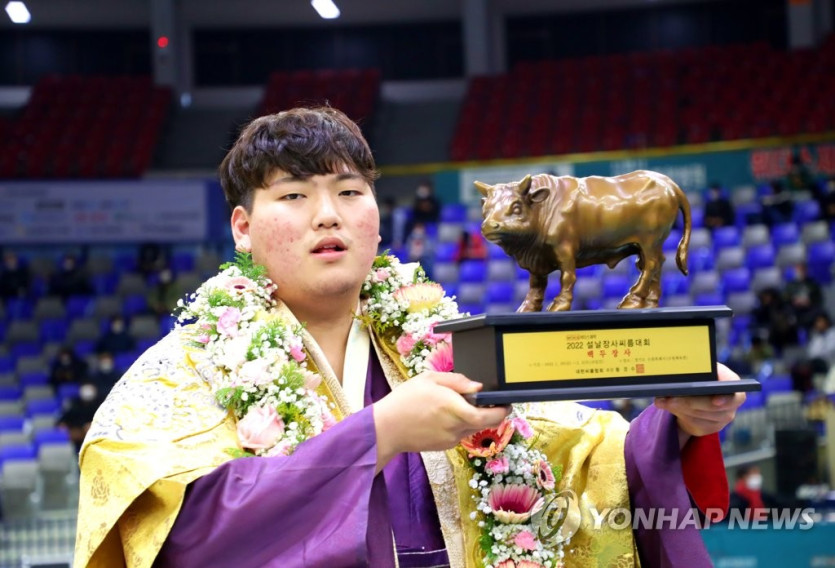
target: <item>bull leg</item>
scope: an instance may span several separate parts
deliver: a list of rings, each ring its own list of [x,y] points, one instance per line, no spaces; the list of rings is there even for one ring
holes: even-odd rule
[[[573,261],[573,256],[569,257],[559,258],[561,269],[560,283],[561,287],[559,295],[552,301],[548,308],[548,311],[566,311],[570,310],[573,299],[573,288],[576,281],[576,274],[575,265]]]
[[[519,312],[536,312],[541,311],[544,297],[545,290],[547,286],[548,276],[530,273],[529,284],[529,290],[523,302],[516,311]]]
[[[660,268],[664,258],[661,244],[654,243],[649,247],[641,246],[639,252],[639,258],[635,265],[642,271],[638,280],[631,288],[618,307],[622,309],[632,308],[657,307],[660,290]]]

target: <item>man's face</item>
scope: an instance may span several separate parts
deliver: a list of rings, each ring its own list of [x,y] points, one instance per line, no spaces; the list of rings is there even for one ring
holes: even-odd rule
[[[346,169],[344,173],[311,176],[303,179],[295,178],[283,171],[275,171],[265,188],[255,189],[251,214],[239,206],[232,213],[232,227],[236,243],[252,252],[254,262],[265,265],[269,277],[279,286],[275,294],[291,307],[315,298],[324,298],[349,294],[358,296],[361,285],[375,257],[379,240],[379,214],[375,197],[368,183],[360,176]]]

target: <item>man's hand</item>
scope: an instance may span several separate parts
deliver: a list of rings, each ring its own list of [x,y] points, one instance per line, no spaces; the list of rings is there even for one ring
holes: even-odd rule
[[[374,417],[377,436],[378,458],[378,471],[398,453],[449,449],[458,444],[460,440],[486,428],[498,426],[510,411],[510,407],[482,408],[471,405],[461,394],[476,393],[483,386],[457,373],[424,372],[411,379],[374,404]]]
[[[656,407],[666,410],[676,416],[679,429],[679,437],[682,447],[691,436],[702,436],[718,432],[730,423],[734,419],[737,409],[742,405],[746,398],[745,392],[739,392],[734,394],[684,397],[662,397],[656,398],[654,403]],[[719,381],[730,381],[739,380],[739,376],[720,362],[717,367]]]

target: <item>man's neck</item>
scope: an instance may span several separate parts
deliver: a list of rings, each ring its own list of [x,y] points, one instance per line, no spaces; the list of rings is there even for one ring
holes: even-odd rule
[[[349,302],[335,302],[331,300],[320,304],[311,309],[305,309],[299,306],[288,305],[298,321],[304,324],[307,331],[314,339],[325,355],[336,377],[341,384],[347,343],[357,305],[358,299],[354,298]],[[323,305],[327,306],[327,310],[315,309]]]

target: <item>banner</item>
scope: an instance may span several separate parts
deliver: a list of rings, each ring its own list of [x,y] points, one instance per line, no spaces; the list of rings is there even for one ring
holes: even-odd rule
[[[0,182],[0,244],[76,244],[156,241],[161,242],[192,242],[206,240],[208,220],[207,190],[205,181],[161,180],[145,181],[71,182]]]

